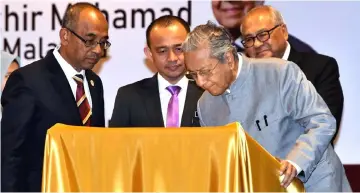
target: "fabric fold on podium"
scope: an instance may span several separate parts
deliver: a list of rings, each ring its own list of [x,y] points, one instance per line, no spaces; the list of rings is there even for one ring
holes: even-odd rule
[[[43,181],[42,192],[305,192],[303,184],[296,178],[286,190],[280,186],[280,178],[277,172],[281,164],[245,132],[239,123],[234,123],[220,127],[182,128],[92,128],[57,124],[48,130],[44,153]]]

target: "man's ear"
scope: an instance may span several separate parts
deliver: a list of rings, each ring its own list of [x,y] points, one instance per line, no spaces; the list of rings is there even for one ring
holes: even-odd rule
[[[61,44],[62,45],[67,45],[69,42],[69,31],[64,28],[62,28],[59,33]]]
[[[283,33],[284,37],[287,42],[288,38],[288,32],[286,24],[283,24],[281,27],[281,29]]]
[[[234,55],[233,57],[232,52],[229,51],[225,53],[225,60],[228,65],[229,65],[230,69],[233,69],[235,67],[234,62]]]
[[[150,48],[147,46],[144,47],[144,52],[146,56],[149,60],[153,61],[152,56],[152,54]]]

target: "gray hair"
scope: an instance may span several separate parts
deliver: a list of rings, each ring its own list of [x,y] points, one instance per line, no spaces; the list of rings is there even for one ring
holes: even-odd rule
[[[284,24],[285,24],[285,20],[283,18],[282,14],[277,10],[271,6],[267,5],[262,5],[264,6],[258,6],[254,8],[247,13],[247,15],[249,15],[257,11],[261,10],[265,10],[269,12],[270,16],[272,19],[275,25]],[[242,33],[243,30],[243,25],[241,23],[240,29]]]
[[[182,45],[183,52],[188,52],[193,51],[207,44],[210,51],[210,57],[216,58],[222,63],[226,63],[225,53],[231,51],[234,56],[235,60],[238,61],[238,57],[236,48],[232,44],[233,42],[230,34],[224,27],[218,26],[212,22],[208,20],[207,24],[200,25],[194,28],[188,35],[185,41]]]

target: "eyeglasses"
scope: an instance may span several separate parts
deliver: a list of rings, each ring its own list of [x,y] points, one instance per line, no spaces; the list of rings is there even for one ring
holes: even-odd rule
[[[198,76],[204,77],[205,78],[209,78],[213,75],[212,72],[218,65],[219,64],[219,60],[214,67],[212,69],[208,69],[200,70],[196,72],[188,72],[188,73],[194,80],[198,78]]]
[[[247,37],[243,40],[241,42],[245,48],[249,48],[253,46],[254,46],[255,42],[255,38],[259,40],[260,42],[264,42],[270,39],[270,34],[278,27],[282,25],[283,24],[278,24],[269,30],[263,31],[259,33],[254,36],[250,37]]]
[[[68,30],[79,39],[84,43],[86,47],[88,47],[95,48],[99,43],[100,47],[106,50],[107,49],[111,46],[111,43],[108,41],[107,40],[98,42],[99,41],[91,40],[86,40],[76,33],[70,29],[69,28],[65,28]]]

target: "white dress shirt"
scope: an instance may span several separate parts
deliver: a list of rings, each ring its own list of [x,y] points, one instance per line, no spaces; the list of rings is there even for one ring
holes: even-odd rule
[[[282,58],[284,60],[288,60],[290,53],[291,46],[290,45],[288,42],[286,42],[287,44],[284,54]]]
[[[181,120],[185,103],[187,90],[189,80],[185,75],[177,84],[173,85],[171,84],[166,80],[158,73],[157,77],[158,79],[158,83],[159,93],[161,104],[162,118],[163,116],[164,125],[166,128],[167,118],[168,104],[172,96],[170,92],[166,89],[166,87],[171,86],[179,86],[182,88],[181,89],[178,95],[179,105],[179,127],[181,124]]]
[[[79,72],[78,72],[67,62],[65,60],[60,54],[58,50],[59,48],[58,46],[53,52],[55,58],[60,65],[62,69],[65,74],[70,86],[74,97],[74,102],[76,99],[77,82],[72,78],[76,75],[79,74],[83,75],[84,79],[84,81],[83,81],[86,98],[87,98],[91,109],[92,107],[92,101],[88,83],[85,75],[85,71],[83,70],[82,70]]]
[[[235,81],[238,77],[240,73],[242,66],[242,61],[243,63],[242,56],[242,55],[238,53],[238,60],[239,58],[238,65],[238,69],[236,79],[235,78],[234,83]],[[231,89],[230,91],[231,84],[230,86],[227,90],[226,88],[226,93],[229,94],[231,93]]]

